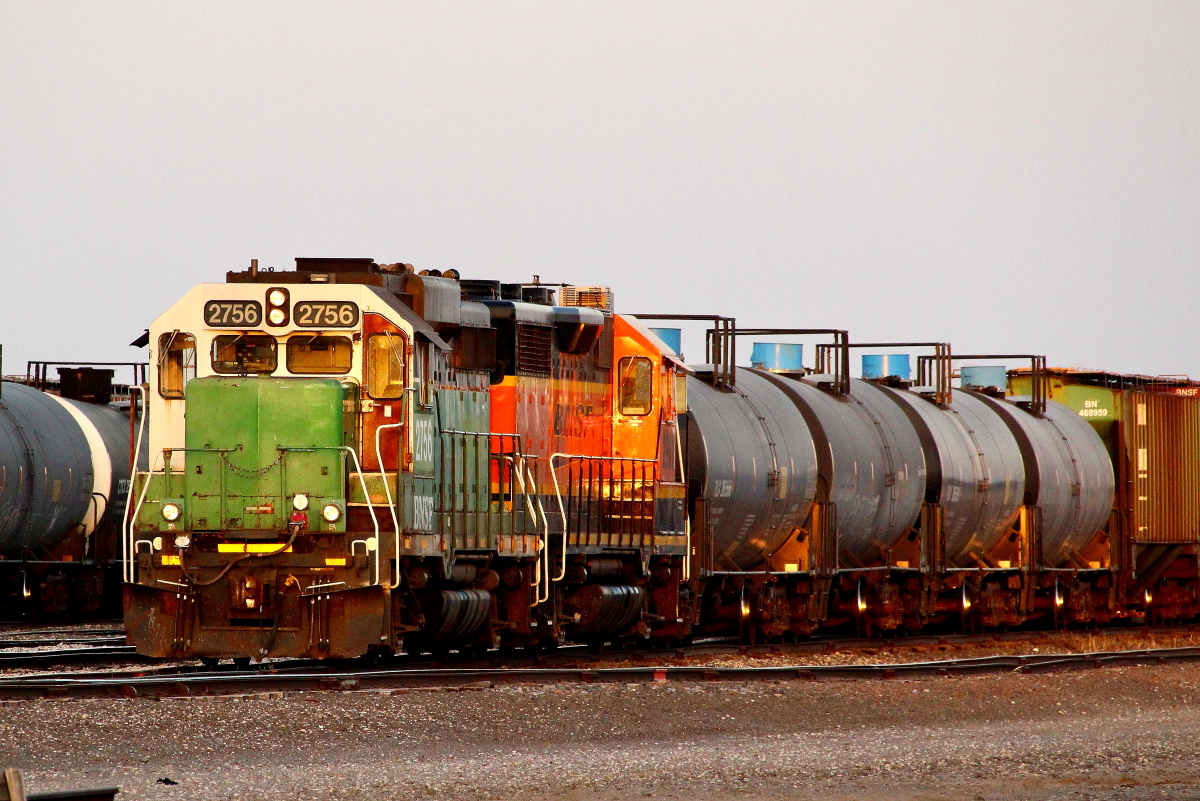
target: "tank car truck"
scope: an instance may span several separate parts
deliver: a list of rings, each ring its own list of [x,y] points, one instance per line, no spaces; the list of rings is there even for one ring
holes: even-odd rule
[[[246,660],[271,656],[346,658],[376,652],[471,652],[493,647],[536,647],[637,636],[686,637],[690,631],[689,540],[678,416],[684,409],[684,364],[639,321],[613,313],[611,292],[604,289],[460,281],[458,275],[360,259],[297,259],[295,270],[230,272],[225,283],[199,284],[149,326],[148,421],[139,430],[150,461],[132,477],[123,538],[127,638],[148,656]]]

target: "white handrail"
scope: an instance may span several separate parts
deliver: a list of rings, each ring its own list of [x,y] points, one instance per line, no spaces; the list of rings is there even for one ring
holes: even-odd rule
[[[380,585],[379,576],[380,571],[379,566],[379,523],[374,509],[357,454],[351,446],[342,446],[338,449],[347,451],[353,459],[356,471],[372,518],[374,529],[375,548],[374,569],[374,579],[373,584]]]
[[[537,511],[530,499],[526,487],[524,472],[525,472],[525,458],[519,456],[519,460],[511,456],[504,457],[512,466],[512,471],[519,485],[521,494],[527,508],[527,512],[532,519],[535,528],[538,524]],[[529,586],[536,588],[535,601],[531,606],[535,607],[542,602],[541,596],[542,572],[541,556],[534,561],[535,571],[534,581]],[[549,547],[548,541],[544,541],[542,546],[543,551]]]
[[[551,454],[549,462],[551,475],[555,489],[557,502],[559,507],[562,521],[562,569],[559,576],[552,580],[559,581],[565,577],[567,558],[567,518],[554,463],[556,458],[570,458],[570,455],[559,452]]]
[[[130,549],[132,537],[130,512],[137,473],[137,464],[140,457],[141,442],[147,416],[146,411],[146,397],[144,388],[139,385],[131,385],[129,389],[131,394],[130,411],[131,415],[135,413],[135,405],[133,401],[133,396],[135,392],[140,396],[141,400],[142,411],[138,426],[138,434],[136,438],[132,461],[130,467],[131,471],[122,525],[122,545],[123,579],[127,582],[132,582],[133,564]]]
[[[683,563],[683,570],[682,581],[689,581],[691,576],[691,561],[692,557],[691,546],[691,527],[687,507],[687,485],[680,431],[678,423],[675,425],[675,438],[677,449],[677,474],[680,482],[685,488],[684,505],[683,513],[685,528],[685,555]]]
[[[395,579],[390,588],[400,587],[400,575],[401,527],[399,523],[394,500],[392,496],[380,446],[380,432],[385,429],[402,428],[404,423],[402,410],[401,415],[401,422],[381,425],[376,428],[375,437],[375,445],[376,457],[380,468],[379,473],[385,489],[385,493],[394,526],[395,538]],[[401,436],[398,446],[398,461],[402,457],[403,443]],[[399,477],[400,472],[398,463],[397,477]]]
[[[145,499],[154,472],[153,468],[156,462],[153,462],[149,465],[150,469],[145,473],[146,480],[137,504],[129,521],[128,541],[130,546],[130,552],[129,575],[128,580],[131,584],[134,578],[133,561],[137,553],[136,544],[133,539],[135,535],[133,529]],[[132,495],[132,486],[130,493]]]
[[[543,574],[545,582],[545,597],[542,597],[540,587],[537,596],[539,604],[549,600],[550,596],[550,568],[549,557],[550,547],[548,517],[545,513],[532,472],[526,465],[529,480],[535,491],[535,501],[542,518],[543,538],[543,552],[542,556],[543,568]],[[565,549],[564,551],[564,573],[565,571]]]
[[[559,581],[565,577],[567,558],[567,520],[561,494],[561,489],[557,479],[556,468],[554,463],[556,459],[563,459],[567,460],[574,459],[598,461],[610,461],[617,460],[644,463],[657,463],[658,459],[647,459],[628,457],[614,457],[557,452],[550,455],[550,470],[556,493],[556,497],[563,522],[563,545],[562,549],[563,565],[559,576],[552,580]]]

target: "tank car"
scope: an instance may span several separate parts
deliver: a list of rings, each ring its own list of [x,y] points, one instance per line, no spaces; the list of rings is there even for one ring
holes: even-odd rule
[[[120,578],[117,546],[130,470],[128,393],[121,403],[113,403],[113,371],[91,367],[59,367],[59,382],[47,381],[42,373],[48,365],[38,362],[39,372],[22,381],[6,380],[0,386],[0,608],[8,619],[92,613],[120,614]]]
[[[711,632],[738,630],[751,637],[810,633],[824,626],[853,625],[863,632],[914,630],[936,623],[1010,627],[1065,612],[1066,580],[1075,576],[1073,557],[1105,534],[1114,498],[1113,466],[1098,434],[1072,410],[1052,400],[1037,408],[1028,399],[946,387],[942,391],[904,381],[850,379],[847,375],[760,368],[736,368],[725,387],[704,370],[689,378],[689,476],[697,483],[693,503],[712,546],[701,572],[710,578],[704,590],[702,627]]]

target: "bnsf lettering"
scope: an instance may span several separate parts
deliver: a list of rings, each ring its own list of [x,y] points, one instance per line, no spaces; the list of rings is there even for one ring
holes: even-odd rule
[[[431,496],[414,496],[412,500],[413,502],[413,517],[412,524],[414,529],[422,531],[433,531],[434,527],[434,498]]]
[[[586,436],[590,421],[587,416],[587,410],[583,404],[572,405],[564,404],[556,404],[554,414],[554,435],[581,438]]]

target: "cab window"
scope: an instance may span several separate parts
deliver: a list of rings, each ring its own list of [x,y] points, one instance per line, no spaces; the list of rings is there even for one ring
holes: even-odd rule
[[[266,335],[221,335],[214,338],[212,349],[212,368],[215,373],[239,375],[269,373],[274,372],[277,367],[277,344],[274,337]]]
[[[381,333],[371,336],[367,341],[366,353],[368,394],[374,399],[397,399],[403,396],[405,386],[406,364],[406,340],[401,334]]]
[[[186,383],[196,376],[196,345],[194,336],[177,330],[159,336],[158,355],[158,391],[162,397],[170,399],[183,399]]]
[[[287,341],[286,350],[287,369],[293,374],[343,374],[349,372],[352,364],[352,345],[349,337],[300,335],[294,336]]]
[[[618,366],[619,386],[619,412],[624,415],[641,416],[649,414],[652,408],[653,364],[649,358],[642,356],[629,356],[621,359]]]

